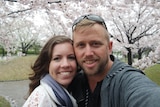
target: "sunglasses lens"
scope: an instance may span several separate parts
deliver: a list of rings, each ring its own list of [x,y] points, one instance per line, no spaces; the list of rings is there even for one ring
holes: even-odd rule
[[[74,21],[73,26],[76,25],[84,19],[84,16],[82,16],[78,18]]]
[[[94,21],[99,22],[107,29],[107,28],[103,19],[99,16],[91,14],[87,15],[84,15],[80,17],[75,20],[72,26],[72,31],[76,26],[76,25],[84,19],[86,18],[86,19]]]
[[[91,20],[103,23],[105,21],[100,17],[95,15],[92,15],[88,16],[88,19]]]

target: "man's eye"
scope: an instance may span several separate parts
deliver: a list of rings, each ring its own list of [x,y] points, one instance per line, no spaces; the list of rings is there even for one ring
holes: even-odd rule
[[[101,43],[95,42],[94,43],[93,41],[92,46],[95,46],[96,47],[101,45]]]
[[[76,46],[79,47],[84,47],[86,45],[82,43],[80,43]]]
[[[93,43],[93,45],[99,45],[99,43],[95,43],[97,42]]]

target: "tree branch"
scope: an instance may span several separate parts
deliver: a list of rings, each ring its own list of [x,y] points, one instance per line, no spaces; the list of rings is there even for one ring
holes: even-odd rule
[[[3,0],[6,1],[13,2],[17,2],[17,0]]]
[[[27,9],[21,10],[10,12],[12,13],[7,14],[9,17],[9,15],[21,12],[24,12],[32,9],[33,8],[29,8]]]

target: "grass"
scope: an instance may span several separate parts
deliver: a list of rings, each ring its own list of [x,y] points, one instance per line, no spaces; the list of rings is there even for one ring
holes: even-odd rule
[[[33,55],[31,56],[17,57],[11,60],[5,61],[0,60],[0,81],[8,81],[23,80],[28,79],[28,75],[31,71],[31,68],[30,67],[34,62],[37,56]],[[10,104],[4,97],[0,96],[0,107],[11,107]]]
[[[17,57],[11,60],[7,61],[0,61],[0,81],[6,81],[19,80],[23,80],[28,79],[28,74],[31,73],[31,69],[30,67],[34,62],[37,57],[36,55],[30,55],[22,57]],[[155,65],[148,68],[144,70],[146,74],[149,78],[155,82],[160,85],[160,78],[159,80],[160,74],[160,64],[155,64]]]
[[[28,79],[29,72],[30,74],[31,72],[31,68],[30,68],[31,66],[34,62],[37,56],[33,55],[30,56],[18,57],[13,58],[12,60],[4,61],[0,61],[0,81],[6,81],[19,80],[23,80]]]
[[[4,97],[0,96],[0,107],[11,107],[10,104]]]
[[[146,77],[147,75],[148,77],[159,85],[160,85],[160,64],[155,64],[155,65],[150,67],[146,69],[145,70]]]

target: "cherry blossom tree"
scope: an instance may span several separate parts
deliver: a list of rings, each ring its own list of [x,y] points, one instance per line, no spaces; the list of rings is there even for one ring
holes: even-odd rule
[[[15,38],[12,33],[12,28],[11,30],[12,26],[12,23],[15,21],[10,19],[11,18],[6,18],[5,20],[1,19],[0,22],[1,23],[0,26],[0,33],[1,31],[0,36],[0,44],[3,50],[3,55],[4,57],[5,53],[6,50],[8,55],[10,52],[14,52],[15,50],[15,46],[14,48],[15,43],[15,41],[14,43]]]
[[[150,44],[151,46],[151,43],[147,44],[143,44],[149,40],[149,36],[155,36],[159,35],[160,27],[159,18],[160,17],[156,14],[158,10],[154,8],[147,5],[136,3],[135,4],[131,4],[126,6],[125,5],[115,6],[114,8],[112,7],[111,15],[113,20],[112,22],[113,22],[111,26],[113,26],[113,28],[111,30],[111,37],[112,37],[120,43],[124,45],[123,46],[127,51],[128,60],[128,64],[132,65],[132,60],[133,62],[132,55],[133,57],[132,52],[137,50],[139,52],[145,52],[141,50],[145,50],[147,47],[147,51]],[[139,54],[140,55],[143,53]],[[153,43],[152,45],[154,45]]]
[[[22,53],[26,53],[30,47],[31,47],[33,43],[35,44],[39,37],[37,36],[40,34],[36,34],[36,32],[33,33],[36,29],[32,22],[31,21],[30,22],[28,17],[32,18],[33,16],[31,10],[30,12],[31,8],[30,7],[22,5],[22,4],[10,2],[1,1],[0,3],[2,6],[1,10],[2,12],[0,19],[1,24],[0,27],[1,28],[0,31],[1,32],[0,37],[0,44],[3,50],[4,49],[8,53],[12,53],[21,48]],[[38,30],[37,31],[38,33]]]
[[[131,66],[133,60],[132,58],[133,54],[139,54],[139,58],[143,57],[143,53],[151,49],[153,53],[155,53],[157,41],[153,42],[155,38],[159,37],[160,21],[159,23],[160,14],[159,10],[160,4],[154,0],[5,0],[0,2],[2,14],[0,17],[0,21],[2,20],[6,21],[8,17],[13,20],[19,20],[18,16],[19,17],[23,17],[26,21],[27,19],[34,23],[29,26],[36,26],[36,29],[34,30],[40,39],[46,39],[51,36],[60,34],[64,34],[71,37],[71,27],[74,19],[84,14],[94,13],[95,14],[100,15],[104,18],[107,25],[112,38],[115,41],[114,50],[121,51],[123,54],[128,55],[128,62]],[[4,36],[0,34],[0,42]],[[8,26],[6,26],[7,31]]]
[[[142,55],[144,56],[140,59],[134,62],[133,65],[134,66],[137,68],[144,70],[146,68],[155,64],[156,62],[157,64],[160,60],[160,41],[159,43],[160,39],[160,34],[156,36],[153,36],[147,37],[148,42],[144,43],[144,41],[142,41],[143,45],[150,44],[150,48],[152,48],[151,52],[149,52],[147,56],[146,56]]]

